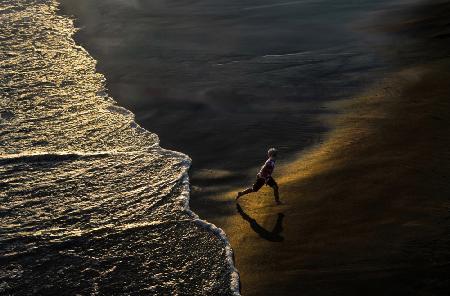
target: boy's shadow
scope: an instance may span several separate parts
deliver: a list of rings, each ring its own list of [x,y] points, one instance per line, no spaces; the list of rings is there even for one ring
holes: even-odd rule
[[[272,242],[281,242],[285,239],[279,234],[283,231],[282,225],[284,214],[279,212],[276,223],[272,231],[269,231],[264,228],[257,223],[256,220],[251,217],[245,213],[239,204],[237,204],[236,207],[238,212],[244,220],[248,221],[251,227],[260,237]]]

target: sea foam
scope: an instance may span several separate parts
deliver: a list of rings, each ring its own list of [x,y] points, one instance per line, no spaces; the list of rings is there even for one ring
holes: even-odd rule
[[[0,111],[1,117],[0,150],[1,202],[0,255],[4,258],[0,291],[10,295],[33,294],[58,294],[69,291],[84,294],[127,294],[134,293],[208,295],[239,295],[239,276],[233,262],[233,252],[224,232],[209,222],[202,220],[189,209],[189,176],[190,158],[182,153],[161,149],[158,136],[143,128],[136,122],[134,114],[116,103],[105,91],[105,77],[95,71],[96,61],[72,39],[75,31],[72,20],[57,14],[58,2],[51,0],[5,0],[0,4],[1,38],[0,53],[2,73],[0,77]]]

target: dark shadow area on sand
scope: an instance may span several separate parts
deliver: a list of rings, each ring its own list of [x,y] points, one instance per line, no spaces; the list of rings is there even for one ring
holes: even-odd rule
[[[283,230],[283,225],[282,227],[284,217],[285,217],[283,213],[278,213],[276,223],[273,229],[269,231],[257,223],[257,221],[247,214],[242,208],[239,204],[236,204],[237,211],[243,219],[249,223],[252,230],[258,234],[262,238],[268,241],[275,242],[281,242],[285,239],[280,235]]]

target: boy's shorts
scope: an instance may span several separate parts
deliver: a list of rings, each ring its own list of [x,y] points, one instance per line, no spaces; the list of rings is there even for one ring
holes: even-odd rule
[[[268,178],[267,181],[263,178],[260,178],[258,176],[255,182],[252,187],[253,191],[256,192],[265,184],[273,188],[276,186],[277,186],[277,184],[273,178],[271,177]]]

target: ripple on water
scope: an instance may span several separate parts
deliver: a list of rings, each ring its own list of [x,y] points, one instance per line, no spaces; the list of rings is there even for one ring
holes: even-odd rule
[[[95,62],[83,48],[76,45],[72,37],[75,30],[70,19],[57,15],[57,2],[50,0],[5,0],[0,3],[0,142],[0,253],[3,259],[0,277],[0,292],[13,295],[38,294],[129,294],[137,293],[230,295],[237,292],[236,272],[230,260],[231,252],[222,232],[212,232],[213,226],[201,221],[187,209],[188,188],[187,175],[191,160],[185,155],[160,148],[157,135],[143,129],[135,121],[132,113],[116,104],[106,93],[104,77],[95,71]]]

